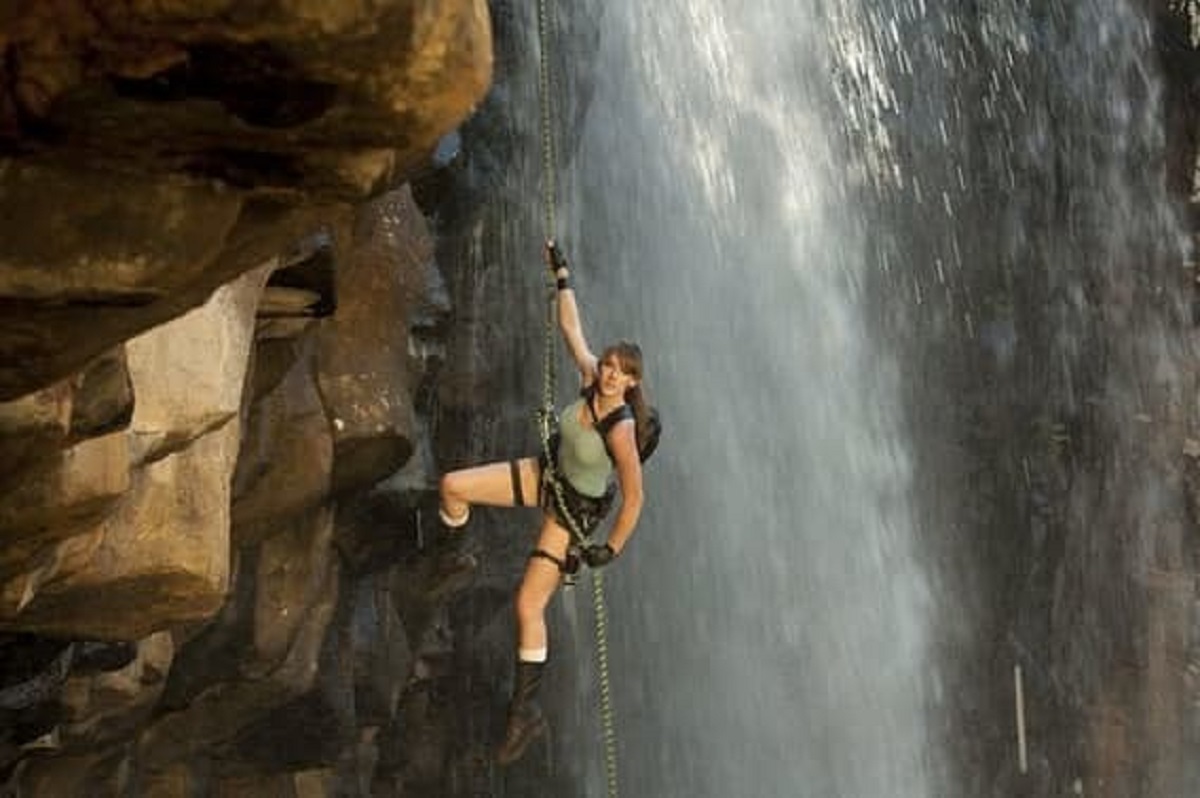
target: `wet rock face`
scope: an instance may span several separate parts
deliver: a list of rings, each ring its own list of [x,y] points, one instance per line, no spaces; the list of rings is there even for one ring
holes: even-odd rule
[[[427,159],[439,137],[455,127],[483,96],[491,77],[491,33],[484,0],[400,0],[366,4],[283,0],[251,4],[224,2],[18,2],[3,5],[0,39],[5,55],[0,74],[0,304],[0,401],[11,400],[64,378],[113,345],[203,302],[216,287],[283,250],[329,217],[331,206],[359,202],[404,180]],[[84,318],[90,334],[79,333]]]
[[[182,784],[203,794],[227,784],[288,785],[310,771],[340,791],[377,777],[377,739],[392,740],[412,683],[430,679],[425,666],[446,642],[429,631],[472,569],[430,542],[436,530],[418,529],[436,479],[430,458],[410,455],[430,448],[413,396],[434,364],[409,342],[415,328],[426,337],[448,311],[427,222],[405,187],[361,205],[345,223],[305,239],[284,254],[221,286],[203,305],[120,345],[73,377],[0,407],[0,444],[17,454],[0,509],[0,627],[5,656],[24,666],[0,676],[0,769],[13,766],[28,795],[88,795],[89,785]],[[101,668],[83,646],[126,645],[130,655]],[[403,785],[404,758],[389,764],[385,780]]]
[[[64,152],[94,166],[139,164],[138,172],[187,174],[249,189],[358,197],[395,171],[419,162],[439,136],[452,127],[476,104],[490,79],[490,31],[485,3],[424,0],[332,3],[313,0],[269,0],[253,3],[205,0],[95,2],[20,0],[5,4],[0,39],[6,50],[4,91],[0,96],[0,140],[58,160]]]
[[[485,0],[330,2],[323,0],[52,2],[0,2],[0,407],[0,791],[29,795],[362,795],[374,778],[405,788],[404,757],[379,767],[379,740],[392,740],[419,663],[429,660],[428,632],[463,579],[419,527],[435,481],[423,419],[414,397],[428,385],[449,307],[428,224],[406,182],[426,166],[438,140],[462,122],[487,91],[491,76],[491,29]]]

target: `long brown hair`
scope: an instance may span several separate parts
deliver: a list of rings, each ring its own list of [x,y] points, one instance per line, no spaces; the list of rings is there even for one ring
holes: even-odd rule
[[[599,360],[603,362],[611,357],[615,357],[622,371],[637,380],[637,384],[626,391],[624,397],[625,401],[633,409],[635,420],[635,433],[639,451],[642,450],[650,433],[649,424],[649,405],[644,388],[644,365],[642,351],[636,343],[628,340],[620,340],[606,347]]]

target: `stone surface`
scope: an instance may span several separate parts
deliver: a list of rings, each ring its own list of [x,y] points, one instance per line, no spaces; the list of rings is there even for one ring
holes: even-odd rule
[[[392,186],[425,160],[439,137],[459,123],[484,94],[491,76],[491,32],[484,0],[394,0],[366,5],[282,0],[247,7],[208,2],[95,4],[83,0],[43,3],[19,0],[4,5],[0,41],[7,54],[0,93],[0,142],[8,155],[0,171],[0,309],[0,400],[14,399],[72,374],[102,350],[202,303],[214,288],[319,227],[313,209],[357,201]],[[246,253],[246,231],[264,251]],[[298,230],[284,217],[304,215]]]
[[[74,381],[75,388],[70,423],[71,437],[75,439],[93,437],[126,428],[132,416],[134,401],[132,380],[129,374],[125,353],[125,346],[121,345],[103,353],[86,366]]]
[[[187,446],[191,441],[224,424],[239,413],[255,327],[256,311],[259,299],[273,264],[266,264],[219,288],[202,306],[127,342],[126,349],[137,402],[131,424],[132,443],[137,461],[155,460]]]
[[[237,591],[218,624],[184,647],[171,676],[163,714],[140,737],[141,756],[152,771],[183,761],[201,751],[233,741],[255,723],[312,689],[317,680],[319,658],[338,602],[339,576],[336,561],[328,557],[332,530],[332,515],[322,510],[307,518],[294,521],[290,530],[264,543],[262,551],[240,558]]]
[[[0,495],[0,527],[4,544],[0,549],[0,576],[10,575],[33,561],[41,548],[98,524],[111,512],[130,487],[129,441],[125,432],[118,432],[83,441],[72,447],[55,452],[51,460],[39,468],[27,472],[15,488]]]
[[[135,2],[103,6],[67,0],[51,7],[33,2],[10,4],[3,40],[11,53],[9,102],[0,106],[0,134],[36,140],[40,131],[54,131],[57,147],[97,154],[103,160],[134,159],[157,172],[187,172],[260,188],[334,190],[360,194],[404,163],[423,157],[444,131],[455,126],[476,103],[490,80],[491,44],[486,3],[478,1],[390,0],[370,4],[280,0],[256,3],[251,10],[231,2]]]
[[[101,747],[130,738],[136,729],[146,722],[156,707],[174,656],[175,644],[169,632],[159,632],[137,642],[135,659],[121,669],[93,674],[72,675],[64,686],[62,702],[65,722],[62,735],[64,745],[77,750]]]
[[[415,505],[430,482],[426,461],[396,499],[403,546],[375,548],[365,538],[350,551],[333,535],[335,503],[397,471],[425,433],[412,401],[441,353],[438,339],[449,308],[427,225],[402,181],[425,166],[434,147],[482,98],[491,76],[491,29],[485,0],[385,0],[377,2],[178,0],[121,2],[14,0],[0,3],[0,240],[0,501],[0,625],[29,646],[79,655],[14,678],[26,702],[0,708],[0,768],[21,796],[322,796],[366,794],[375,776],[380,734],[392,725],[411,680],[413,628],[438,613],[419,609],[403,621],[395,603],[397,561],[426,556],[414,546]],[[408,597],[416,604],[432,564],[405,563],[417,579]],[[439,607],[451,594],[430,588]]]
[[[330,769],[312,769],[292,773],[248,776],[232,776],[218,780],[214,792],[214,798],[333,798],[341,793],[337,789],[334,770]]]
[[[366,724],[385,725],[394,719],[400,697],[412,667],[412,653],[404,625],[395,609],[385,575],[359,581],[354,594],[349,637],[353,659],[356,713],[360,722]]]
[[[324,510],[313,514],[311,522],[299,521],[290,525],[282,532],[264,541],[260,549],[255,583],[257,587],[252,642],[254,658],[245,664],[243,671],[248,677],[255,678],[269,674],[287,654],[292,644],[298,626],[304,622],[305,610],[320,603],[325,597],[330,586],[330,553],[333,527],[331,511]]]
[[[146,178],[113,173],[9,162],[0,172],[0,206],[4,211],[1,229],[7,243],[0,261],[0,303],[5,308],[0,327],[0,398],[11,398],[65,376],[119,341],[177,314],[176,303],[197,304],[223,280],[219,270],[207,275],[240,217],[242,199],[218,186],[173,178]]]
[[[71,755],[57,757],[33,758],[25,761],[19,772],[20,795],[45,796],[55,796],[59,798],[113,798],[124,795],[129,790],[131,769],[128,757],[119,750],[114,752]]]
[[[408,188],[390,193],[363,208],[359,215],[350,247],[337,271],[338,313],[321,327],[318,345],[320,388],[333,424],[335,447],[334,490],[338,492],[367,487],[401,467],[413,452],[414,414],[407,363],[409,314],[425,289],[424,270],[432,254],[432,243],[422,217],[417,212]]]
[[[18,399],[0,402],[0,490],[6,490],[22,478],[23,473],[54,454],[67,442],[70,432],[74,395],[73,386],[67,381],[62,381],[44,389],[30,393]]]
[[[21,611],[0,618],[0,627],[69,636],[137,640],[172,624],[210,618],[224,601],[229,569],[229,486],[238,440],[237,420],[197,440],[190,448],[140,468],[127,497],[97,531],[83,538],[89,549],[60,556]]]
[[[295,514],[311,510],[328,498],[333,464],[332,432],[317,388],[313,357],[309,354],[293,361],[286,377],[249,408],[243,441],[233,482],[233,530],[236,543],[243,545],[264,539]]]
[[[201,792],[202,784],[195,774],[185,765],[177,765],[160,771],[140,774],[139,780],[142,798],[191,798]]]

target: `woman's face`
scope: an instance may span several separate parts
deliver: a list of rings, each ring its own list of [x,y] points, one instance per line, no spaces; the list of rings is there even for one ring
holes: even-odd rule
[[[599,374],[598,387],[601,394],[606,397],[623,396],[625,392],[637,384],[637,378],[624,370],[617,354],[610,354],[599,363]]]

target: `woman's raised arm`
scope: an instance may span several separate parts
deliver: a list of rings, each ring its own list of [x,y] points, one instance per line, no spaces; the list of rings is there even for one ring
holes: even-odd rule
[[[547,240],[544,249],[544,257],[556,280],[556,293],[558,325],[569,352],[580,373],[583,386],[588,386],[594,381],[597,371],[597,358],[588,345],[583,329],[581,317],[571,279],[567,262],[555,245],[554,240]]]

